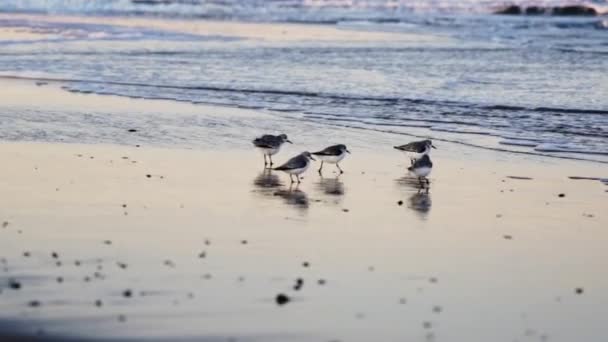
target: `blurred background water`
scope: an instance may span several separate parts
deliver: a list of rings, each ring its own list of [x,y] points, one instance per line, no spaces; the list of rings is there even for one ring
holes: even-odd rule
[[[88,1],[84,0],[5,0],[0,3],[0,27],[40,34],[40,39],[0,41],[0,75],[65,80],[69,91],[236,106],[264,110],[295,119],[362,129],[428,136],[491,148],[608,161],[608,17],[604,15],[579,17],[535,16],[507,16],[491,14],[509,3],[489,0],[437,1],[277,0],[273,1],[133,0]],[[347,30],[415,34],[439,38],[431,42],[374,41],[308,41],[254,42],[230,35],[204,36],[169,30],[62,20],[47,21],[10,15],[14,13],[33,13],[92,16],[162,17],[168,20],[198,21],[203,20],[310,23]],[[607,0],[590,1],[556,1],[512,2],[522,5],[558,6],[572,3],[595,7],[601,14],[608,6]],[[0,136],[5,139],[41,140],[39,135],[23,132],[17,137],[3,130]],[[5,124],[15,117],[14,112],[2,115]],[[45,134],[43,139],[53,140],[53,135]]]

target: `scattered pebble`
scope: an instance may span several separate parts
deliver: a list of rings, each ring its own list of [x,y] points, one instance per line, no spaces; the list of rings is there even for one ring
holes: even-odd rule
[[[346,213],[349,212],[349,209],[344,208],[344,209],[341,210]]]
[[[122,323],[126,322],[127,318],[125,315],[119,315],[118,317],[118,321]]]
[[[433,283],[437,283],[438,281],[438,279],[434,277],[430,277],[432,278],[429,278],[429,282]]]
[[[436,305],[435,307],[434,305],[432,309],[433,313],[437,313],[437,314],[442,312],[443,310],[441,306]]]
[[[127,204],[122,204],[122,207],[125,208],[127,207]]]
[[[575,289],[575,293],[579,295],[582,294],[583,294],[584,290],[582,287],[579,287]]]
[[[282,294],[278,294],[275,299],[276,303],[281,306],[287,304],[290,300],[290,299],[287,295],[280,293]]]
[[[401,200],[400,200],[396,203],[400,206],[402,206],[404,202]]]
[[[150,174],[146,174],[147,179],[148,178],[151,178],[153,176]]]
[[[57,252],[52,252],[51,254],[52,258],[57,259],[58,259],[59,256]]]
[[[426,322],[423,322],[423,328],[427,329],[431,329],[432,327],[432,323],[428,321],[424,321]]]
[[[304,282],[302,278],[298,278],[296,279],[296,283],[293,287],[293,288],[295,291],[299,291],[302,287]]]
[[[319,279],[317,282],[318,284],[322,286],[326,284],[326,280],[324,279]]]
[[[406,298],[400,298],[399,300],[399,304],[402,304],[403,305],[407,303],[407,302]]]
[[[132,291],[129,289],[125,290],[124,290],[122,294],[124,297],[128,298],[132,297]]]
[[[564,193],[561,193],[557,196],[561,198],[565,197],[565,194]]]
[[[512,236],[510,235],[503,235],[503,238],[509,240],[513,239],[512,238]]]
[[[501,214],[496,214],[496,218],[502,218],[503,215]]]
[[[205,239],[204,244],[206,245],[210,245],[211,243],[212,242],[208,239]]]
[[[137,132],[137,129],[128,129],[128,132]]]
[[[99,300],[96,300],[94,304],[96,305],[94,306],[100,307],[104,304],[103,303],[102,301],[98,299]]]
[[[173,261],[169,260],[165,260],[163,263],[165,266],[173,268],[175,267],[175,263]]]
[[[17,290],[21,289],[22,286],[21,283],[14,279],[10,279],[9,282],[9,287],[14,290]]]
[[[31,256],[30,252],[27,252],[27,251],[23,253],[23,256],[26,257],[30,257]]]
[[[33,307],[39,307],[41,306],[41,302],[37,300],[33,300],[29,302],[28,301],[28,306]]]
[[[112,241],[110,240],[106,240],[102,242],[107,245],[111,245],[112,243]]]
[[[206,257],[206,253],[207,252],[203,251],[199,253],[198,257],[200,258],[204,258]]]
[[[248,243],[248,241],[246,240],[242,240],[241,243],[242,244],[244,245]]]
[[[56,280],[58,283],[63,283],[64,280],[63,277],[57,277]]]
[[[9,224],[9,222],[8,221],[4,221],[2,224],[3,229],[4,228],[7,228]]]
[[[309,262],[303,262],[302,265],[303,267],[308,268],[310,266]]]

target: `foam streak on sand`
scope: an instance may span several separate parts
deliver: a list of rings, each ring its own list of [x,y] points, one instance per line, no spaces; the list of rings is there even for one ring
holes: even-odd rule
[[[458,341],[511,341],[523,335],[550,336],[552,341],[596,341],[604,337],[608,281],[604,274],[608,240],[605,186],[598,182],[581,182],[567,178],[575,173],[598,178],[607,177],[602,164],[503,154],[437,141],[430,191],[419,191],[416,180],[405,176],[409,162],[390,147],[403,141],[399,135],[306,123],[304,127],[276,117],[271,124],[287,127],[293,144],[277,155],[277,162],[304,149],[317,150],[328,144],[318,137],[339,137],[353,153],[345,162],[346,173],[338,178],[327,171],[323,178],[310,170],[299,187],[290,187],[284,176],[261,170],[259,156],[250,146],[250,139],[270,128],[259,124],[270,114],[258,111],[151,100],[68,93],[49,86],[38,87],[17,82],[11,86],[12,95],[0,104],[0,113],[36,111],[42,115],[48,111],[68,117],[96,112],[95,118],[124,117],[123,128],[105,128],[101,120],[97,128],[124,145],[5,142],[0,144],[3,166],[0,172],[0,245],[0,334],[107,339],[144,338],[216,341],[233,338],[242,341],[317,341],[321,340],[370,341],[422,340],[435,337]],[[181,142],[183,147],[159,148],[155,135],[170,135],[174,127],[163,125],[161,111],[194,121],[192,129],[209,140]],[[91,133],[67,119],[68,125],[57,130]],[[226,116],[241,123],[238,132],[225,127]],[[24,119],[21,125],[36,125],[34,119]],[[201,125],[206,119],[216,125]]]

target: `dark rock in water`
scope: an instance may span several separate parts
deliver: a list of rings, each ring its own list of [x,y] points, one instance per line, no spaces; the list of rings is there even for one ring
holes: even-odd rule
[[[564,193],[561,193],[557,196],[561,198],[565,197],[565,194]]]
[[[552,14],[556,16],[597,16],[598,12],[594,8],[582,5],[570,5],[568,6],[559,6],[553,8]]]
[[[530,15],[543,15],[547,14],[555,16],[595,16],[599,15],[598,11],[593,7],[582,5],[572,5],[548,7],[532,6],[526,8],[516,5],[510,5],[498,10],[493,14],[510,15],[519,15],[523,14]]]
[[[124,290],[122,294],[124,297],[128,298],[132,297],[132,291],[129,289],[125,290]]]
[[[496,11],[495,14],[512,15],[517,15],[522,14],[522,9],[520,6],[514,5],[510,5],[502,9]]]
[[[577,288],[575,289],[575,293],[581,295],[579,294],[583,294],[584,290],[582,287]]]
[[[281,306],[287,304],[290,300],[290,299],[287,295],[280,293],[282,294],[278,294],[275,299],[276,303]]]
[[[541,15],[546,13],[546,9],[538,6],[529,6],[531,7],[527,7],[525,12],[527,16],[528,15]]]
[[[28,306],[33,307],[39,307],[41,306],[41,302],[37,300],[33,300],[29,302],[28,301]]]
[[[17,290],[21,289],[22,286],[21,283],[14,279],[10,279],[9,282],[9,287],[14,290]]]

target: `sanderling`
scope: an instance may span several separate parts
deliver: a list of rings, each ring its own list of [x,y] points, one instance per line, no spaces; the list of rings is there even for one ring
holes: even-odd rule
[[[283,171],[289,174],[290,176],[291,183],[295,183],[292,177],[295,174],[297,178],[297,183],[300,183],[299,175],[306,171],[310,164],[310,160],[316,160],[312,156],[310,152],[304,152],[299,155],[290,159],[284,164],[278,167],[274,168],[274,170]]]
[[[424,155],[419,159],[417,160],[407,169],[416,176],[421,184],[423,184],[423,180],[425,180],[427,185],[430,183],[427,177],[432,170],[433,165],[428,155]]]
[[[334,145],[326,148],[320,151],[311,154],[318,157],[321,161],[321,165],[318,171],[321,175],[324,162],[335,164],[342,175],[343,171],[340,167],[339,163],[346,155],[346,153],[350,153],[346,146],[342,144]]]
[[[269,165],[272,166],[273,164],[271,156],[279,152],[281,145],[286,142],[292,143],[285,134],[282,134],[277,136],[271,135],[264,135],[253,140],[254,146],[260,149],[264,156],[264,162],[265,166],[268,165],[266,158],[267,155],[269,159]]]
[[[417,141],[409,143],[404,145],[398,146],[394,146],[395,149],[405,152],[409,156],[411,160],[411,164],[413,165],[415,161],[430,153],[431,148],[437,148],[433,145],[431,140],[425,140],[421,141]]]

